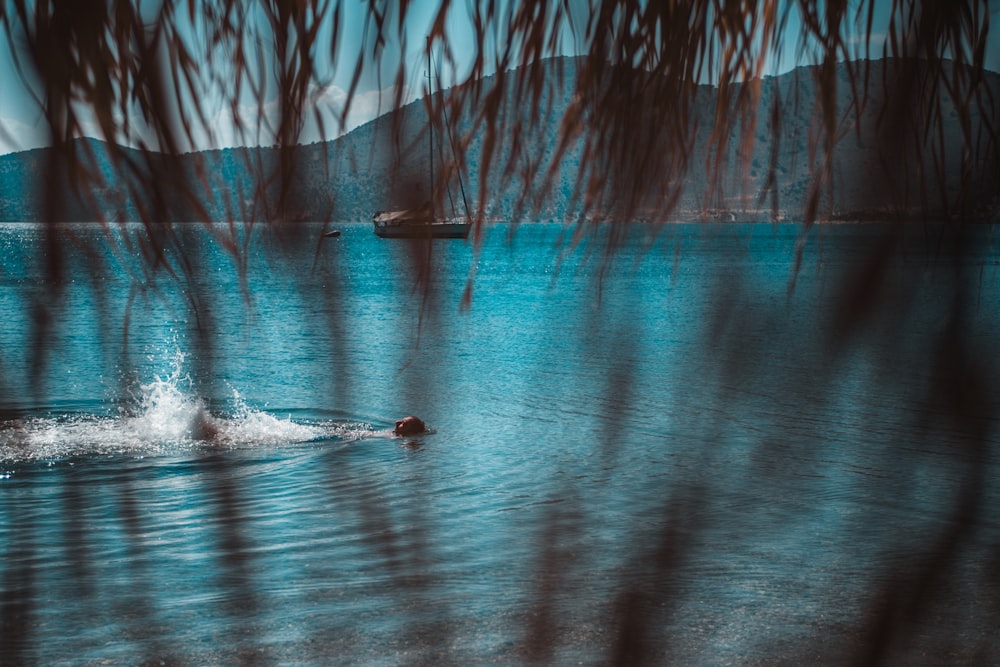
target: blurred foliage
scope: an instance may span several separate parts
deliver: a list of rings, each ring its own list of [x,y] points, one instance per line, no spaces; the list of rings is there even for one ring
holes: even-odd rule
[[[896,183],[900,207],[920,206],[920,191],[943,185],[945,163],[940,133],[947,113],[954,110],[962,130],[962,186],[945,209],[966,216],[974,205],[970,189],[975,176],[996,171],[997,117],[994,92],[982,84],[990,15],[988,2],[940,3],[894,0],[885,18],[887,3],[790,1],[734,2],[485,2],[473,3],[345,2],[111,2],[39,3],[14,0],[0,13],[22,84],[35,94],[56,152],[42,186],[50,190],[70,184],[82,193],[98,188],[109,170],[129,175],[151,202],[140,214],[149,224],[170,218],[170,207],[181,206],[207,220],[194,190],[206,173],[189,174],[169,159],[214,140],[218,113],[231,112],[238,143],[274,143],[278,158],[252,167],[258,189],[241,200],[253,202],[274,189],[279,203],[270,220],[294,219],[293,183],[304,175],[296,151],[306,126],[331,139],[344,127],[363,82],[392,84],[385,111],[404,105],[406,87],[423,74],[424,59],[406,59],[415,40],[433,54],[441,72],[459,78],[450,95],[424,99],[442,136],[451,137],[457,150],[450,169],[470,176],[463,149],[476,142],[480,219],[494,191],[518,187],[525,216],[564,175],[564,157],[580,148],[581,156],[571,173],[580,219],[631,221],[639,211],[654,219],[668,219],[695,164],[706,162],[715,188],[724,187],[729,170],[748,168],[756,146],[781,132],[781,94],[761,105],[761,79],[778,66],[814,64],[815,92],[801,102],[812,111],[805,152],[812,168],[803,219],[813,222],[832,186],[834,146],[846,134],[872,123],[861,115],[877,101],[877,135],[886,156],[899,155],[926,165],[918,183]],[[570,53],[579,56],[571,100],[552,137],[548,114],[563,91],[544,59]],[[94,124],[112,147],[110,168],[97,168],[84,145],[70,143]],[[316,95],[331,86],[334,71],[352,73],[340,108],[320,108]],[[901,63],[872,88],[869,58],[891,58]],[[718,88],[714,112],[697,104],[698,83]],[[48,220],[63,220],[60,198],[49,198]],[[707,147],[694,144],[697,130],[708,126]],[[869,36],[877,19],[888,24],[888,34]],[[767,180],[773,190],[779,179],[772,158]],[[456,137],[446,124],[467,117]],[[787,63],[790,42],[803,60]],[[414,39],[415,25],[426,27],[427,38]],[[236,219],[249,218],[253,210],[232,210]],[[117,144],[134,144],[139,154],[117,148]],[[846,64],[847,80],[838,77],[838,63]],[[472,41],[449,33],[471,30]]]
[[[10,0],[0,7],[0,17],[21,82],[36,96],[52,145],[39,182],[51,231],[43,246],[47,277],[33,305],[36,385],[46,371],[46,349],[59,323],[59,299],[69,275],[57,224],[67,219],[65,191],[85,200],[104,188],[109,169],[138,191],[145,232],[128,250],[143,258],[146,285],[164,273],[189,285],[199,258],[185,255],[174,211],[180,207],[207,223],[211,218],[197,195],[207,173],[187,170],[180,157],[200,145],[220,108],[245,121],[242,106],[259,110],[239,130],[240,141],[273,143],[274,160],[244,165],[256,177],[254,189],[234,199],[232,219],[264,219],[302,247],[292,220],[300,209],[295,187],[302,169],[298,144],[310,123],[326,138],[337,136],[366,82],[393,85],[388,110],[402,108],[407,84],[422,74],[423,60],[402,57],[416,40],[461,78],[447,96],[427,97],[425,104],[441,136],[451,136],[456,158],[446,169],[476,179],[479,205],[475,238],[480,240],[491,190],[522,192],[515,210],[530,218],[547,191],[569,180],[581,235],[590,221],[620,223],[639,217],[669,220],[695,167],[707,170],[706,207],[740,170],[762,169],[767,188],[754,196],[777,212],[778,167],[783,116],[782,91],[770,91],[770,105],[761,105],[762,79],[791,42],[813,67],[804,140],[792,147],[810,167],[801,210],[790,213],[809,225],[825,215],[835,183],[834,148],[843,137],[869,127],[887,173],[898,162],[919,166],[887,184],[899,218],[930,212],[932,192],[936,211],[959,228],[950,242],[964,244],[961,226],[996,208],[996,191],[982,185],[999,183],[997,92],[984,84],[984,60],[991,27],[989,2],[794,0],[601,1],[543,0],[417,3],[404,0],[201,1]],[[982,511],[983,480],[974,464],[966,492],[956,502],[954,527],[928,541],[931,555],[921,572],[891,580],[872,606],[868,634],[860,639],[855,661],[877,664],[929,605],[927,589],[968,541]],[[989,434],[983,421],[996,381],[980,368],[967,341],[969,281],[956,280],[952,306],[929,363],[942,380],[927,400],[969,438],[969,462],[982,461]],[[840,307],[830,325],[831,360],[882,314],[886,260],[895,248],[890,238],[873,246],[865,269],[842,280]],[[641,664],[650,658],[642,651],[656,617],[647,590],[623,585],[612,660],[617,664]],[[670,573],[696,529],[666,509],[661,544],[651,545],[650,579],[669,589]],[[736,306],[720,288],[716,344],[738,377],[750,352],[726,318]],[[544,59],[568,53],[578,56],[570,104],[550,137],[550,110],[564,83],[553,79]],[[330,84],[334,70],[352,72],[345,100],[331,126],[315,106],[314,93]],[[196,358],[208,359],[213,345],[211,316],[193,285],[190,291]],[[544,663],[552,654],[550,628],[541,622],[528,634],[529,658]],[[80,137],[93,122],[110,143],[108,165],[99,164]],[[539,571],[558,573],[557,523],[540,543]],[[102,253],[83,248],[84,271],[101,294]],[[223,470],[215,470],[224,515],[238,492]],[[717,87],[713,115],[695,103],[700,83]],[[219,233],[219,242],[239,260],[243,249],[236,234]],[[16,625],[5,618],[3,646],[17,656]],[[956,148],[941,129],[953,113],[961,132]],[[892,58],[898,65],[872,81],[874,59]],[[236,529],[226,542],[238,572],[241,543]],[[887,187],[861,170],[854,174],[858,187]],[[456,22],[472,34],[471,54],[452,31]],[[888,32],[877,40],[872,27],[888,7]],[[404,133],[385,133],[392,153],[401,153]],[[625,366],[608,391],[624,391],[630,373]],[[9,598],[3,608],[13,618],[27,601]],[[458,135],[449,135],[450,119],[467,118]],[[956,150],[960,156],[957,187],[949,166]],[[474,141],[477,165],[465,160]],[[413,25],[427,25],[426,34],[413,35]]]

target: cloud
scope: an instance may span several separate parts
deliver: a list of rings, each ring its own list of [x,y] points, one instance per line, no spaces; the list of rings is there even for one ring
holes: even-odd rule
[[[44,123],[31,124],[9,117],[0,117],[0,154],[29,150],[36,148],[43,147],[48,144],[48,135]]]
[[[262,105],[244,104],[233,107],[220,101],[212,109],[206,109],[205,122],[193,120],[190,129],[191,139],[183,138],[179,147],[183,151],[203,150],[243,146],[274,146],[282,107],[275,98]],[[337,85],[313,86],[308,97],[298,143],[309,143],[333,139],[391,110],[396,100],[396,86],[355,93],[345,120],[343,116],[348,93]],[[48,144],[48,135],[43,121],[33,125],[8,117],[0,117],[0,154],[42,147]],[[116,126],[122,131],[115,137],[104,137],[98,124],[87,119],[83,110],[78,110],[83,135],[135,147],[144,145],[155,150],[159,148],[154,134],[139,116],[131,118],[126,135],[123,117],[115,117]],[[416,100],[418,91],[405,87],[401,96],[402,105]],[[184,128],[176,127],[177,136],[182,137]]]
[[[282,109],[278,99],[273,99],[261,105],[243,104],[235,106],[219,101],[205,110],[205,121],[192,121],[189,140],[185,138],[182,150],[203,150],[247,146],[270,146],[276,144]],[[316,86],[310,92],[303,112],[302,127],[298,135],[298,143],[309,143],[334,139],[342,134],[341,125],[347,93],[337,86]],[[356,94],[342,128],[345,133],[389,110],[394,100],[395,90],[391,87],[378,91],[369,91]],[[130,139],[119,138],[118,142],[134,145],[142,137],[150,147],[156,147],[155,141],[151,141],[152,133],[138,124],[133,124]],[[404,103],[412,101],[413,95],[406,91],[402,98]]]
[[[298,142],[303,143],[331,140],[391,110],[395,100],[396,89],[392,86],[383,89],[355,93],[345,120],[344,113],[347,97],[346,91],[338,86],[314,86],[307,97]],[[249,104],[236,106],[235,113],[231,106],[220,107],[209,117],[208,126],[195,129],[195,144],[198,149],[240,146],[267,146],[275,144],[282,109],[277,99],[273,99],[261,106]],[[403,104],[413,101],[416,97],[411,89],[405,87],[401,99]]]
[[[380,90],[372,90],[356,93],[351,101],[351,105],[344,123],[344,131],[348,132],[392,110],[396,102],[396,86],[389,86]],[[336,131],[340,126],[340,119],[347,101],[347,91],[337,86],[326,86],[316,97],[315,107],[335,121],[331,126]],[[412,88],[404,87],[400,99],[401,104],[408,104],[418,97]]]

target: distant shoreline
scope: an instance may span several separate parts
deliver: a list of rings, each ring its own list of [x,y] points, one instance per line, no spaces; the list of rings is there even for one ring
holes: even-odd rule
[[[573,219],[563,220],[548,219],[515,221],[499,219],[484,220],[482,224],[486,227],[506,224],[529,225],[550,224],[575,225],[581,222],[588,225],[610,225],[615,224],[638,225],[719,225],[742,224],[805,225],[804,219],[787,216],[775,218],[765,216],[735,215],[729,219],[725,216],[701,217],[674,216],[664,219],[639,218],[630,220],[588,219],[582,221]],[[910,226],[923,224],[940,225],[962,224],[981,225],[1000,224],[1000,215],[974,217],[962,220],[944,215],[910,216],[854,214],[847,214],[834,217],[817,218],[810,224],[823,225],[873,225],[900,224]],[[341,226],[348,225],[371,225],[369,220],[299,220],[278,222],[213,220],[209,221],[175,220],[165,220],[155,224],[186,225],[220,225],[230,224],[267,226],[271,224],[284,226],[313,225]],[[140,220],[118,221],[80,220],[58,221],[28,220],[0,220],[0,224],[50,224],[73,225],[89,224],[100,225],[127,225],[146,224]]]

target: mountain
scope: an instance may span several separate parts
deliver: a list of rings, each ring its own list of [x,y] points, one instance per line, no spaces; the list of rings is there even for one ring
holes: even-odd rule
[[[538,63],[527,78],[507,73],[434,95],[435,108],[476,86],[495,111],[487,128],[482,118],[468,115],[447,119],[464,143],[466,200],[489,218],[563,220],[581,216],[659,219],[669,204],[673,219],[800,219],[808,208],[820,219],[896,216],[916,209],[942,215],[954,207],[961,190],[979,218],[997,215],[995,148],[981,128],[998,125],[994,107],[974,104],[965,120],[943,91],[919,82],[920,109],[896,109],[893,94],[902,62],[873,60],[864,78],[856,64],[839,64],[836,73],[837,116],[823,116],[818,101],[830,88],[819,67],[800,68],[783,75],[732,86],[723,94],[712,86],[688,86],[687,126],[670,126],[673,101],[649,74],[608,66],[607,77],[585,97],[576,88],[581,60],[560,57]],[[329,142],[285,148],[234,148],[172,156],[107,145],[91,138],[72,142],[63,154],[46,148],[0,156],[0,220],[264,220],[276,218],[349,221],[369,220],[374,211],[421,204],[430,197],[426,107],[422,99]],[[986,71],[980,85],[991,105],[1000,97],[1000,76]],[[581,118],[583,131],[560,145],[560,128],[567,118]],[[836,137],[828,171],[821,160],[825,127]],[[740,105],[754,104],[756,123],[747,126]],[[974,142],[963,141],[963,120],[973,129]],[[615,105],[621,96],[649,104]],[[451,200],[463,201],[451,178]],[[546,83],[532,90],[524,79]],[[859,98],[865,102],[859,113],[853,101]],[[644,99],[644,90],[662,91]]]

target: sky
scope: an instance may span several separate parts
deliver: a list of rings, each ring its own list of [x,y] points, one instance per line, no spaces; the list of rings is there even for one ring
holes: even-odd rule
[[[423,97],[426,90],[425,38],[438,5],[437,0],[412,3],[406,22],[406,35],[416,35],[403,47],[393,39],[385,43],[382,72],[376,69],[369,58],[352,100],[344,131],[348,131],[390,110],[396,93],[394,65],[402,59],[412,64],[401,92],[404,103]],[[309,100],[324,120],[322,129],[312,113],[308,114],[299,142],[304,143],[332,138],[340,133],[339,119],[352,84],[357,53],[371,53],[373,29],[365,11],[365,4],[357,0],[339,2],[344,14],[339,38],[340,48],[335,61],[322,52],[316,56],[317,71],[309,91]],[[274,80],[263,77],[266,87],[261,106],[258,97],[245,91],[233,105],[231,92],[220,95],[217,81],[204,81],[199,99],[207,121],[194,127],[194,145],[185,149],[217,148],[242,144],[269,145],[275,142],[267,127],[274,127],[280,106]],[[46,121],[37,101],[41,96],[19,71],[12,56],[12,49],[27,51],[26,39],[10,34],[0,23],[0,154],[43,146],[48,140]],[[450,15],[449,36],[457,60],[461,61],[461,54],[471,52],[473,35],[459,11],[452,11]],[[204,25],[187,22],[183,13],[179,17],[179,31],[199,50],[206,44]],[[325,21],[316,43],[333,43],[332,21]],[[104,138],[96,122],[84,119],[84,135]],[[250,16],[246,27],[267,33],[264,18]],[[442,75],[445,86],[451,85],[457,73],[447,69]],[[135,134],[143,135],[138,112],[131,120]],[[228,82],[225,72],[214,71],[205,77]],[[148,6],[158,0],[138,0]],[[260,129],[239,131],[240,126]]]
[[[199,97],[205,112],[205,124],[195,123],[191,144],[180,147],[185,151],[241,145],[273,145],[273,128],[279,107],[276,85],[269,81],[261,105],[253,95],[245,94],[234,102],[218,92],[220,84],[228,86],[227,72],[212,70],[200,85]],[[422,97],[425,91],[424,37],[428,32],[440,0],[413,1],[404,32],[413,36],[405,46],[392,42],[386,43],[383,72],[369,65],[359,81],[344,131],[350,130],[391,109],[396,90],[394,84],[395,64],[401,60],[411,64],[401,92],[404,103]],[[334,59],[318,57],[319,67],[310,89],[310,100],[316,113],[309,113],[299,140],[302,144],[332,138],[340,133],[339,119],[354,72],[358,51],[371,52],[371,24],[366,22],[365,3],[349,0],[338,3],[344,12],[338,41],[342,49]],[[11,56],[11,45],[24,49],[23,39],[0,31],[0,154],[43,146],[49,140],[45,122],[30,84],[19,75]],[[471,3],[452,2],[447,31],[457,70],[436,66],[445,87],[468,76],[468,55],[474,52],[474,35],[466,14]],[[770,61],[770,74],[777,74],[802,64],[810,64],[814,54],[802,51],[797,39],[788,39]],[[893,3],[879,3],[873,32],[872,53],[880,52],[887,26],[885,10]],[[1000,31],[992,29],[986,67],[1000,72]],[[178,30],[193,44],[204,44],[204,27],[181,20]],[[138,113],[129,119],[133,137],[116,139],[122,143],[151,141],[144,130]],[[84,114],[83,134],[104,138],[97,124]],[[333,32],[330,22],[324,23],[317,43],[332,43]],[[576,45],[564,34],[558,55],[573,55]],[[1000,21],[1000,0],[990,0],[993,23]],[[487,37],[486,49],[496,48],[496,37]],[[138,0],[148,8],[158,0]],[[317,114],[322,119],[323,129],[315,119]],[[792,25],[787,34],[797,34]],[[240,133],[239,126],[252,129]]]

